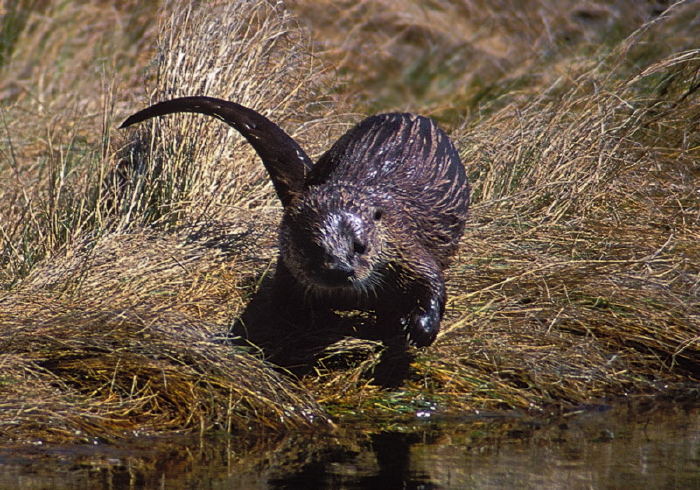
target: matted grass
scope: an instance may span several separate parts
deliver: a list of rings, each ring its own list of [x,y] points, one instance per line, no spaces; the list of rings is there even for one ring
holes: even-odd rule
[[[554,413],[620,396],[660,394],[692,396],[700,378],[700,267],[699,120],[700,26],[686,21],[700,10],[693,2],[680,2],[662,16],[647,4],[631,1],[595,14],[564,2],[558,10],[533,0],[531,9],[518,11],[488,2],[433,3],[347,2],[346,10],[311,10],[306,2],[292,2],[296,18],[278,3],[258,2],[164,3],[158,10],[128,3],[95,6],[19,4],[23,28],[2,35],[13,42],[3,51],[0,165],[0,283],[0,432],[7,441],[93,442],[126,439],[143,434],[221,430],[249,434],[330,427],[328,413],[336,422],[359,417],[386,424],[425,411],[513,410]],[[357,114],[402,108],[435,116],[449,125],[473,184],[474,206],[461,249],[448,273],[449,303],[442,331],[434,347],[404,352],[377,342],[308,332],[315,344],[289,331],[290,345],[276,345],[309,365],[272,365],[269,351],[230,338],[230,329],[273,267],[279,209],[261,163],[235,132],[219,122],[188,114],[160,118],[123,133],[114,130],[124,117],[154,101],[187,94],[227,98],[259,110],[294,135],[313,156],[327,148]],[[418,63],[411,69],[399,66],[405,58]]]

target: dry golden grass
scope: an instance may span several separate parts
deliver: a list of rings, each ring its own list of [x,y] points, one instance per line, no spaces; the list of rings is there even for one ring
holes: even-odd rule
[[[607,5],[602,2],[569,0],[554,2],[543,0],[510,1],[468,0],[457,1],[443,0],[424,1],[418,0],[351,0],[337,1],[291,0],[289,5],[311,29],[319,50],[349,80],[345,87],[351,97],[372,110],[418,110],[446,122],[457,123],[467,115],[476,115],[484,110],[483,104],[513,91],[535,95],[543,92],[558,78],[595,51],[608,49],[633,31],[652,13],[662,8],[656,1],[623,2],[619,5]]]
[[[326,419],[316,401],[255,356],[256,351],[230,347],[222,342],[222,327],[240,302],[232,278],[246,258],[230,261],[230,255],[198,243],[188,245],[186,236],[174,234],[163,236],[143,230],[136,234],[112,234],[97,242],[88,253],[52,261],[51,268],[37,268],[16,290],[4,296],[0,318],[3,358],[2,434],[7,441],[25,438],[47,442],[111,440],[167,431],[218,430],[244,434],[254,428],[257,435],[261,430],[305,429]]]
[[[267,179],[248,181],[236,173],[256,168],[248,150],[233,140],[233,133],[213,123],[203,130],[183,119],[152,134],[148,127],[130,137],[135,145],[149,145],[149,160],[129,160],[119,142],[110,146],[109,135],[114,124],[113,99],[129,90],[107,85],[98,90],[84,78],[75,93],[87,98],[80,111],[101,98],[109,99],[98,113],[103,126],[102,142],[94,122],[55,140],[36,137],[36,150],[27,153],[20,129],[36,133],[25,118],[30,97],[16,96],[6,113],[4,177],[3,240],[3,283],[8,289],[2,301],[3,374],[3,432],[8,440],[82,441],[131,437],[139,433],[217,429],[242,432],[310,427],[326,419],[313,399],[250,352],[222,344],[228,325],[242,302],[240,269],[254,270],[269,262],[269,253],[250,254],[262,233],[274,234],[274,227],[265,227],[260,210],[254,224],[244,208],[268,203],[271,193]],[[171,96],[179,80],[184,91],[194,89],[183,74],[209,82],[197,90],[228,99],[245,88],[249,105],[271,104],[282,120],[294,117],[295,111],[325,110],[319,101],[301,97],[323,79],[312,58],[303,49],[302,35],[288,15],[259,1],[252,10],[241,4],[169,5],[149,18],[164,25],[157,40],[154,32],[140,33],[158,43],[158,68],[153,76],[157,97]],[[71,11],[47,9],[52,20],[69,24],[52,32],[59,38],[88,23],[81,15],[69,23]],[[100,57],[88,48],[99,42],[90,37],[74,56],[87,65]],[[128,16],[114,10],[104,22],[127,20],[143,10],[133,5]],[[65,125],[49,114],[31,113],[34,119],[48,118],[63,131]],[[115,110],[121,115],[144,104],[132,96],[128,108]],[[76,155],[79,138],[90,154]],[[78,106],[65,102],[77,120]],[[59,60],[44,59],[46,71]],[[181,131],[200,136],[191,143]],[[231,158],[250,161],[238,168]],[[312,123],[298,133],[311,132]],[[72,92],[65,86],[59,97]],[[101,9],[90,12],[100,18]]]
[[[275,2],[166,2],[158,9],[134,3],[86,5],[17,4],[22,21],[1,68],[0,267],[0,432],[6,440],[72,442],[122,439],[138,434],[218,429],[241,433],[327,427],[326,416],[397,420],[421,410],[466,411],[478,409],[556,411],[623,395],[685,392],[682,386],[700,379],[700,217],[698,120],[699,26],[687,22],[699,9],[693,2],[682,2],[644,26],[653,2],[620,2],[616,8],[577,2],[528,2],[528,9],[509,8],[510,2],[292,2],[297,19]],[[192,115],[162,117],[126,133],[113,131],[123,117],[153,101],[184,95],[208,95],[230,99],[261,111],[295,136],[315,156],[330,145],[347,124],[347,113],[406,108],[448,121],[473,183],[475,204],[461,250],[447,276],[451,300],[438,342],[428,349],[407,352],[349,337],[313,346],[298,356],[315,361],[299,379],[273,367],[255,346],[229,346],[227,333],[272,265],[279,210],[260,162],[237,134],[219,122]]]
[[[321,65],[309,52],[307,35],[286,10],[263,1],[247,5],[224,2],[204,9],[188,4],[178,7],[164,25],[159,37],[155,85],[148,99],[132,109],[179,96],[206,95],[231,100],[256,109],[287,127],[291,135],[313,149],[327,129],[319,127],[313,120],[329,115],[330,109],[322,98],[324,78]],[[271,184],[255,153],[236,131],[211,118],[176,115],[136,127],[129,156],[120,163],[117,193],[125,196],[120,205],[121,215],[178,224],[185,220],[224,220],[232,208],[256,208],[273,203],[274,195]]]

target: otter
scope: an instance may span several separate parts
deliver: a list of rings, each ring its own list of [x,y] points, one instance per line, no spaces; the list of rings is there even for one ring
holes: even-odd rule
[[[153,117],[182,112],[198,113],[218,118],[240,132],[256,150],[270,177],[284,211],[279,231],[279,256],[273,281],[274,303],[309,314],[328,308],[374,311],[378,331],[404,335],[408,344],[420,347],[432,345],[438,333],[446,302],[446,290],[443,272],[456,251],[465,226],[470,200],[470,187],[456,148],[445,133],[429,118],[407,113],[387,113],[368,117],[347,132],[314,164],[293,138],[258,112],[233,102],[209,97],[184,97],[158,103],[130,116],[119,128],[124,128]]]

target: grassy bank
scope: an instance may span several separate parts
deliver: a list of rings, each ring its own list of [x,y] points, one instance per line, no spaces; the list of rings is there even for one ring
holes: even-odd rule
[[[682,1],[664,13],[644,1],[586,10],[575,3],[530,2],[528,10],[487,2],[432,2],[430,7],[396,2],[296,2],[287,9],[265,2],[184,4],[168,1],[156,8],[133,3],[86,5],[21,2],[4,14],[2,28],[0,175],[0,340],[0,432],[7,441],[83,442],[126,439],[144,433],[220,430],[247,434],[317,428],[359,417],[390,423],[422,411],[516,410],[550,414],[622,396],[696,396],[700,369],[700,195],[698,74],[700,69],[698,6]],[[236,133],[217,121],[182,114],[146,123],[131,131],[114,130],[125,116],[153,102],[187,94],[227,98],[259,110],[291,133],[312,156],[319,156],[359,115],[388,110],[408,110],[434,116],[452,133],[474,186],[474,203],[467,231],[448,277],[450,299],[442,333],[432,348],[400,353],[377,343],[351,338],[320,341],[281,364],[270,351],[228,338],[229,329],[256,293],[275,260],[276,226],[281,213],[260,161]]]

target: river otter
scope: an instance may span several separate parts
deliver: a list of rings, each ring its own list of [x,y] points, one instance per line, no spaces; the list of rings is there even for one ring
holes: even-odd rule
[[[262,159],[284,209],[279,235],[280,254],[273,282],[276,304],[312,313],[316,310],[332,308],[375,310],[377,328],[383,332],[406,333],[409,344],[426,347],[435,340],[444,310],[446,295],[443,273],[463,233],[470,200],[470,188],[456,149],[445,133],[430,119],[412,114],[392,113],[371,116],[343,135],[315,164],[289,135],[261,114],[233,102],[207,97],[185,97],[158,103],[131,116],[122,124],[123,128],[152,117],[179,112],[195,112],[219,118],[240,132],[251,144]]]

